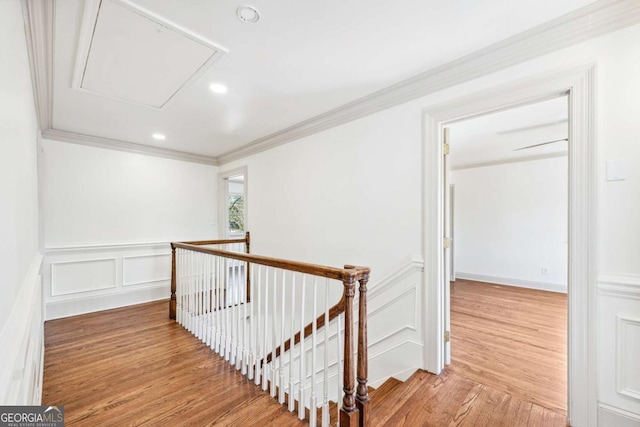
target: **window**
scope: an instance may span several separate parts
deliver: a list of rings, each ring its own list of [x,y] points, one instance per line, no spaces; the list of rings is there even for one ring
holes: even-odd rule
[[[225,173],[221,175],[221,196],[220,200],[221,210],[221,235],[228,237],[238,237],[244,234],[247,230],[246,211],[247,213],[247,200],[246,191],[247,177],[246,168]]]

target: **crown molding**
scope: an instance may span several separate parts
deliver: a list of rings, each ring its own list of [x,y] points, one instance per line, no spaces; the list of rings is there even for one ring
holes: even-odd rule
[[[52,129],[52,88],[55,0],[22,0],[23,14],[36,108],[40,129],[44,130],[43,137],[53,139],[183,160],[215,165],[228,163],[328,129],[467,81],[487,75],[505,68],[589,39],[636,24],[640,21],[640,3],[636,0],[601,0],[463,57],[410,78],[297,124],[253,141],[237,149],[228,152],[216,158],[137,144]]]
[[[111,139],[98,137],[60,130],[49,129],[42,132],[42,138],[52,140],[89,146],[101,148],[147,155],[177,160],[217,166],[218,162],[216,158],[197,154],[157,147]]]
[[[53,56],[55,0],[48,1],[32,0],[22,0],[22,9],[30,68],[36,114],[40,129],[50,129],[52,122],[52,90]]]
[[[359,99],[272,134],[256,140],[244,146],[217,157],[221,165],[273,148],[280,145],[363,117],[461,83],[487,75],[505,68],[589,39],[630,26],[640,22],[640,3],[636,0],[601,0],[596,2],[458,59],[415,76]]]

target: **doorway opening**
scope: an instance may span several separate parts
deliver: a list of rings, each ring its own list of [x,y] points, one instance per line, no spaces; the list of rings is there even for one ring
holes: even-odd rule
[[[562,415],[567,416],[567,308],[568,276],[568,153],[569,149],[568,100],[565,96],[447,124],[443,131],[446,144],[443,175],[445,249],[443,259],[445,307],[445,329],[450,332],[450,340],[445,343],[445,361],[450,371]]]

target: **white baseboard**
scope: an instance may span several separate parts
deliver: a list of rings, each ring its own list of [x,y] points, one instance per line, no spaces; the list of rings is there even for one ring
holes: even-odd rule
[[[42,380],[44,353],[44,334],[42,314],[42,282],[40,274],[40,270],[42,263],[42,255],[37,253],[32,260],[30,267],[21,285],[20,289],[5,325],[0,332],[0,391],[0,405],[40,405],[41,400]]]
[[[455,272],[456,279],[463,279],[496,284],[508,286],[512,286],[533,289],[562,293],[567,293],[567,286],[562,284],[532,281],[521,279],[508,278],[502,277],[483,275],[461,272]]]
[[[640,427],[640,414],[636,414],[608,405],[600,403],[598,406],[598,421],[597,425],[600,427]]]
[[[77,298],[57,301],[49,301],[46,305],[46,319],[49,320],[84,314],[132,305],[155,301],[169,298],[170,294],[170,282],[165,282],[154,286],[134,289],[125,289],[119,292],[102,295],[89,295]]]

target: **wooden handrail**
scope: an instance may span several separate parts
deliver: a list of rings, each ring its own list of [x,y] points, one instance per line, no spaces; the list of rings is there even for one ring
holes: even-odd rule
[[[340,425],[347,427],[363,427],[369,425],[369,400],[367,382],[368,370],[367,339],[367,299],[366,294],[370,271],[368,267],[345,265],[343,269],[250,254],[250,235],[247,231],[245,239],[234,239],[182,242],[171,243],[172,251],[172,273],[170,315],[175,320],[176,310],[176,248],[246,262],[247,297],[250,289],[249,282],[250,278],[249,269],[250,263],[342,281],[343,293],[339,302],[329,309],[329,322],[344,313],[344,325],[343,396],[340,411]],[[325,315],[323,314],[307,325],[293,337],[293,346],[297,345],[304,339],[312,335],[314,328],[327,327]],[[256,367],[269,363],[287,351],[291,351],[292,340],[289,339],[259,361]],[[358,314],[357,359],[354,364],[354,341],[354,302],[356,291],[359,291]],[[244,242],[246,253],[236,252],[203,246]]]
[[[268,257],[250,254],[246,254],[218,249],[201,247],[201,246],[184,243],[171,243],[173,249],[179,248],[238,260],[266,266],[299,272],[315,276],[325,277],[348,283],[354,283],[363,277],[368,276],[370,271],[368,267],[355,267],[351,269],[329,267],[313,264]]]
[[[172,254],[171,285],[169,308],[169,318],[175,321],[176,317],[177,300],[176,299],[176,255],[175,251],[177,247],[175,243],[171,243]],[[201,245],[229,244],[236,243],[245,243],[247,253],[249,253],[250,243],[250,233],[246,231],[245,237],[241,239],[224,239],[212,240],[196,241],[184,242],[184,243],[197,247]],[[249,287],[249,279],[247,279],[247,287]]]

